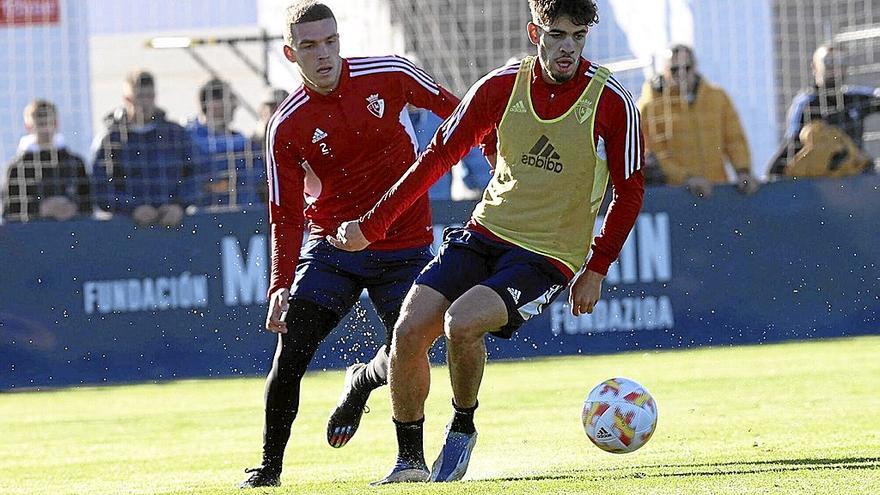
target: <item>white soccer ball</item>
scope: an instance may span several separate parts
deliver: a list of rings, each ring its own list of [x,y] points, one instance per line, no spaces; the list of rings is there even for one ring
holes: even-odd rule
[[[628,453],[637,450],[650,439],[655,429],[658,417],[656,404],[653,398],[644,387],[634,381],[624,378],[612,378],[597,385],[589,394],[584,403],[582,414],[582,421],[587,437],[602,450],[613,453]]]

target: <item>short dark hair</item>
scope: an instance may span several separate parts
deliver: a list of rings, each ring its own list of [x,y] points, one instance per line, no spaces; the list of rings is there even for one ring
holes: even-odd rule
[[[691,46],[679,43],[669,46],[667,53],[670,58],[679,54],[680,53],[685,53],[692,59],[690,60],[695,60],[695,54],[693,49]]]
[[[598,9],[595,0],[529,0],[529,5],[532,16],[532,21],[536,24],[543,27],[549,26],[563,16],[569,17],[575,25],[581,25],[589,27],[599,22]]]
[[[322,20],[327,19],[335,19],[333,12],[327,5],[314,0],[298,0],[290,5],[286,11],[286,26],[284,34],[285,41],[289,46],[293,46],[293,42],[292,27],[297,24]]]
[[[129,88],[151,87],[155,87],[155,80],[152,74],[144,69],[135,69],[128,73],[126,76],[125,82]]]
[[[202,85],[199,91],[199,104],[203,114],[207,111],[207,102],[217,100],[226,100],[236,106],[237,100],[230,86],[226,82],[216,78],[212,78]]]

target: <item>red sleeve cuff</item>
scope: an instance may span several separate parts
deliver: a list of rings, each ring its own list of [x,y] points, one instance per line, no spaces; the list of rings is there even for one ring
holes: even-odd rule
[[[614,260],[613,258],[594,252],[591,256],[587,264],[587,269],[596,273],[606,276],[610,265]]]
[[[360,223],[361,232],[369,243],[373,243],[383,239],[386,233],[380,230],[375,226],[375,222],[371,222],[367,220],[361,220]]]
[[[267,294],[267,301],[271,300],[271,296],[278,290],[282,288],[289,287],[290,287],[290,284],[279,283],[279,284],[271,286],[268,291]]]

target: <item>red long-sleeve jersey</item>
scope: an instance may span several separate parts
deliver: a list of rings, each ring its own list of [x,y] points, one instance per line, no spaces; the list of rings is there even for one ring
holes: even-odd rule
[[[358,216],[369,210],[402,175],[416,159],[417,144],[406,109],[407,104],[428,109],[446,119],[459,103],[459,99],[440,86],[425,72],[403,57],[344,58],[338,87],[325,96],[303,85],[294,91],[278,108],[268,125],[266,144],[272,248],[270,295],[278,288],[290,287],[299,256],[306,219],[311,238],[334,235],[341,222]],[[402,249],[427,245],[432,242],[431,215],[428,195],[424,191],[410,199],[387,226],[387,234],[370,248],[380,250]]]
[[[471,87],[454,113],[441,126],[430,145],[406,174],[383,197],[371,211],[361,217],[361,229],[368,241],[379,242],[387,235],[388,228],[402,212],[477,143],[489,143],[485,154],[492,155],[494,142],[493,136],[507,107],[520,65],[516,63],[492,71]],[[598,104],[594,129],[595,149],[605,153],[614,193],[600,233],[594,238],[587,268],[601,274],[606,274],[609,266],[617,257],[641,209],[644,191],[644,181],[640,169],[644,159],[643,138],[640,129],[639,114],[631,94],[612,76],[606,84]],[[541,76],[540,64],[535,64],[530,86],[532,103],[539,118],[548,120],[557,118],[570,109],[588,85],[597,67],[582,57],[576,78],[556,86],[545,82]],[[553,263],[570,278],[572,271],[557,261]],[[472,219],[470,223],[482,233],[492,234]]]

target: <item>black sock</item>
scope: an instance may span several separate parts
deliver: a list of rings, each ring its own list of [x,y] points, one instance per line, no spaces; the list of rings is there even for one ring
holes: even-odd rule
[[[398,444],[398,459],[402,460],[413,465],[425,465],[424,451],[423,446],[423,431],[424,417],[416,421],[410,422],[401,422],[394,420]]]
[[[354,377],[353,384],[354,389],[360,392],[369,393],[378,388],[387,384],[387,380],[389,363],[389,346],[383,345],[371,361]]]
[[[452,431],[468,434],[472,434],[476,432],[474,421],[474,414],[479,404],[478,401],[472,408],[462,408],[456,405],[453,399],[452,403],[454,410],[454,414],[450,429]]]
[[[390,357],[394,326],[399,316],[399,310],[393,310],[379,315],[385,328],[385,343],[362,371],[355,376],[353,382],[353,388],[360,392],[368,394],[374,390],[388,383],[388,376]]]

